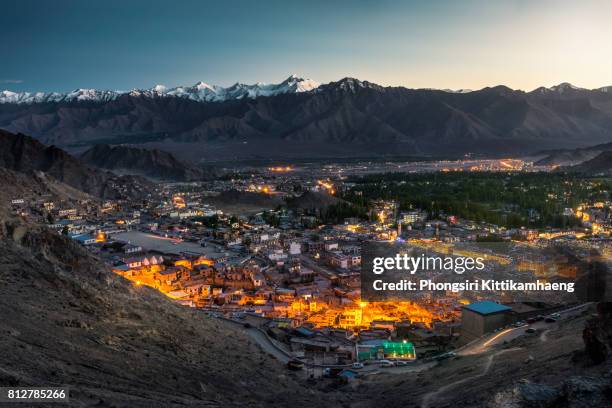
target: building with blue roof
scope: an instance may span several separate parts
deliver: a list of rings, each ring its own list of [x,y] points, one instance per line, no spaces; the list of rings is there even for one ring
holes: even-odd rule
[[[512,309],[507,306],[491,301],[481,301],[477,302],[464,306],[463,308],[482,315],[487,315],[509,311]]]
[[[461,336],[464,341],[468,342],[509,324],[512,322],[512,308],[492,301],[480,301],[462,307]]]
[[[89,234],[71,234],[70,237],[78,242],[83,245],[91,245],[96,243],[96,238]]]

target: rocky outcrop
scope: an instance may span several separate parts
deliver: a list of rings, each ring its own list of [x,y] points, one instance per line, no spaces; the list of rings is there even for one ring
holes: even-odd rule
[[[586,354],[594,364],[600,364],[608,359],[612,350],[612,302],[600,302],[597,306],[597,314],[588,319],[583,330],[583,339],[585,346],[585,350]]]
[[[524,381],[515,385],[509,389],[495,394],[488,406],[490,408],[579,408],[606,407],[612,405],[611,393],[612,387],[610,376],[600,378],[581,376],[575,376],[565,380],[562,384],[556,387],[548,385]]]

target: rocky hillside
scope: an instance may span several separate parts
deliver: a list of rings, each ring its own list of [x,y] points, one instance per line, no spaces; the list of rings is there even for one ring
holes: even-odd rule
[[[111,173],[90,168],[76,158],[55,146],[46,146],[33,138],[20,134],[14,134],[0,130],[0,167],[25,174],[31,174],[35,172],[42,172],[71,187],[99,198],[115,198],[144,196],[152,190],[152,185],[144,179],[130,176],[117,176]]]
[[[541,88],[528,92],[498,86],[465,93],[397,87],[385,87],[352,78],[346,78],[308,91],[211,102],[167,95],[163,97],[144,94],[123,94],[109,100],[91,101],[64,101],[21,104],[0,103],[0,128],[33,135],[45,143],[66,147],[89,146],[100,143],[123,144],[148,144],[194,159],[221,160],[248,158],[355,157],[394,155],[460,155],[470,152],[503,155],[555,148],[574,148],[609,142],[612,138],[612,94],[602,89],[586,90],[563,84],[553,88]]]
[[[564,168],[566,171],[590,175],[612,175],[612,150],[610,151],[605,151],[600,153],[592,159],[585,161],[577,165]]]
[[[319,211],[327,209],[329,206],[338,204],[344,201],[336,197],[325,192],[306,191],[302,195],[289,199],[287,203],[289,208],[296,209]]]
[[[540,165],[552,165],[567,166],[576,165],[593,158],[604,151],[612,151],[612,143],[608,143],[580,149],[563,149],[546,152],[541,152],[546,154],[545,156],[533,164]]]
[[[269,356],[264,354],[239,330],[207,317],[200,312],[179,306],[153,289],[135,286],[112,273],[80,247],[65,237],[6,219],[0,226],[0,313],[7,318],[0,319],[0,345],[4,353],[0,365],[0,386],[70,386],[71,406],[136,407],[196,407],[340,406],[344,397],[334,393],[323,394],[315,389],[306,389],[297,378]]]
[[[208,198],[209,202],[219,209],[226,213],[235,214],[244,214],[255,213],[263,211],[276,209],[284,203],[282,199],[278,196],[264,193],[239,191],[235,190],[230,190],[222,192],[216,196]]]
[[[90,165],[100,168],[110,170],[118,174],[127,174],[138,175],[157,180],[180,181],[194,181],[209,178],[212,173],[206,173],[201,169],[179,160],[169,153],[155,149],[146,149],[135,147],[125,146],[96,145],[79,156],[81,160]]]
[[[49,197],[48,201],[70,201],[75,202],[90,199],[91,196],[66,184],[59,181],[43,172],[35,172],[30,174],[26,174],[10,170],[0,167],[0,184],[2,187],[2,200],[0,200],[0,207],[7,207],[11,199],[15,198],[32,197]]]

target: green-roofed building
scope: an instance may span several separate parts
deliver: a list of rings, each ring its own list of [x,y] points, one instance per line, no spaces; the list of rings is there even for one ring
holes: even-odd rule
[[[371,340],[358,345],[358,358],[360,361],[382,359],[393,359],[416,360],[416,351],[412,342],[396,342],[384,340]]]

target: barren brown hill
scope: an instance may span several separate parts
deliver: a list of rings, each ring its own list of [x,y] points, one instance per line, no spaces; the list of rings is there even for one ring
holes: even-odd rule
[[[332,205],[338,204],[344,201],[334,196],[324,192],[306,191],[300,196],[288,200],[288,206],[291,208],[296,208],[307,210],[323,210]]]
[[[78,157],[83,161],[94,167],[110,170],[119,174],[139,175],[153,179],[175,181],[195,181],[210,178],[213,174],[179,160],[170,153],[154,149],[146,149],[130,146],[95,145]]]
[[[606,175],[608,176],[612,174],[612,151],[603,151],[596,156],[577,165],[564,168],[561,170],[565,170],[572,172],[590,175]]]
[[[0,224],[0,325],[0,347],[3,351],[0,363],[0,386],[70,386],[70,406],[139,407],[171,407],[194,406],[200,407],[337,406],[344,397],[308,389],[283,366],[264,353],[241,332],[197,311],[179,306],[153,289],[134,286],[111,272],[79,246],[63,236],[10,220]]]
[[[152,189],[152,185],[146,180],[139,177],[129,176],[117,176],[112,173],[91,168],[63,150],[55,146],[46,146],[31,137],[21,134],[13,134],[0,129],[0,166],[10,170],[30,175],[34,172],[42,172],[74,188],[100,198],[133,198],[145,195]]]
[[[215,207],[225,212],[233,214],[254,213],[266,210],[271,210],[283,204],[283,200],[278,196],[262,193],[238,191],[236,190],[225,191],[214,197],[207,198],[207,201],[215,205]]]

